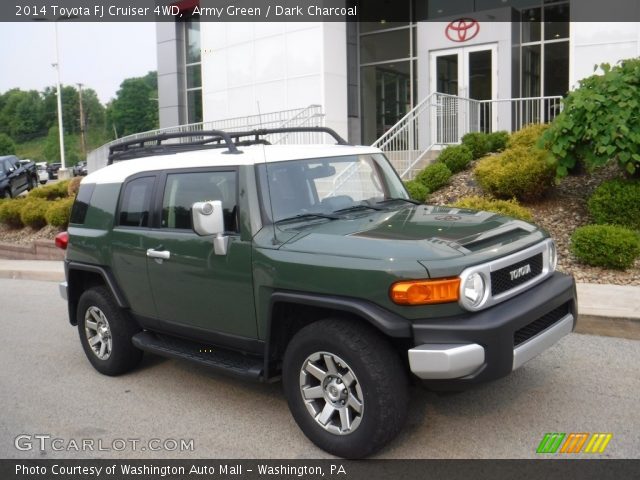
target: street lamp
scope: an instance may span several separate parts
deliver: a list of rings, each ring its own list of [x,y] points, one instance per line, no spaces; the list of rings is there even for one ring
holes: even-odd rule
[[[58,21],[72,20],[79,17],[73,15],[68,17],[59,17],[54,20],[55,42],[55,62],[51,65],[56,69],[57,81],[57,109],[58,119],[59,143],[61,163],[61,167],[58,171],[58,179],[65,179],[70,178],[69,172],[66,167],[65,157],[64,138],[61,93],[60,67],[59,60],[58,35]],[[35,21],[48,21],[48,19],[40,17],[32,18]]]
[[[55,62],[53,65],[56,70],[57,78],[57,102],[58,118],[59,140],[61,163],[61,167],[58,171],[58,179],[65,179],[69,178],[68,171],[66,168],[65,159],[64,138],[61,93],[60,70],[58,40],[58,22],[54,20],[55,38]]]

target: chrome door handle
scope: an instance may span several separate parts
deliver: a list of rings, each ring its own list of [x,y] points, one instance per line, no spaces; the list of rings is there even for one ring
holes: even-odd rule
[[[153,249],[148,249],[146,253],[147,257],[165,260],[169,260],[170,258],[170,251],[160,251]]]

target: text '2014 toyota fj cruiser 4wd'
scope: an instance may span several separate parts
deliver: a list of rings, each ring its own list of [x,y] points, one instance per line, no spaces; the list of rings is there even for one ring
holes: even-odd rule
[[[258,381],[282,380],[289,407],[301,430],[319,447],[340,457],[363,457],[377,450],[399,433],[407,412],[409,380],[422,380],[433,389],[457,389],[505,376],[573,330],[577,307],[573,277],[556,272],[556,249],[547,234],[532,224],[488,212],[415,204],[380,149],[348,144],[329,128],[259,130],[241,133],[210,131],[186,134],[167,134],[112,146],[109,165],[83,178],[72,212],[69,229],[56,240],[66,251],[66,281],[60,291],[68,301],[70,323],[78,327],[81,343],[90,362],[102,374],[117,375],[135,368],[145,351],[184,359]],[[336,145],[278,145],[268,142],[300,130],[333,135]]]

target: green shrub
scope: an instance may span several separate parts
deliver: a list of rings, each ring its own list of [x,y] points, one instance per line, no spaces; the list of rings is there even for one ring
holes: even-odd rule
[[[524,201],[534,200],[543,196],[553,184],[555,173],[555,167],[547,161],[547,151],[533,148],[516,147],[518,148],[510,148],[499,154],[485,158],[479,161],[474,171],[477,180],[484,191],[489,193],[496,197],[508,199],[513,198]]]
[[[74,200],[73,198],[64,198],[49,203],[45,216],[46,220],[49,225],[62,228],[66,228],[68,224],[71,210]]]
[[[509,133],[506,131],[496,131],[488,134],[489,148],[489,152],[498,152],[503,151],[506,147],[509,140]]]
[[[591,265],[619,269],[625,269],[631,267],[640,254],[640,238],[637,233],[623,227],[607,225],[588,225],[575,230],[571,238],[571,251],[581,262]]]
[[[58,182],[57,183],[39,187],[30,191],[28,195],[29,198],[40,198],[48,200],[55,200],[60,198],[64,198],[68,196],[69,181],[68,180],[64,181]]]
[[[507,148],[522,147],[533,148],[537,146],[540,146],[539,143],[544,132],[549,128],[549,124],[529,124],[518,131],[511,134],[507,143]]]
[[[640,230],[640,182],[636,181],[612,180],[603,183],[596,189],[588,202],[588,209],[595,222],[599,224],[611,224],[625,226],[636,230]]]
[[[469,197],[461,198],[452,206],[461,208],[488,211],[508,216],[526,221],[532,221],[533,217],[530,210],[520,205],[515,199],[507,200],[499,200],[476,196],[471,196]]]
[[[9,136],[4,133],[0,133],[0,156],[7,155],[16,155],[16,146],[13,140]]]
[[[464,145],[452,145],[454,146],[449,146],[442,150],[437,160],[445,164],[452,174],[464,170],[473,159],[473,155],[470,149]]]
[[[0,223],[3,223],[13,228],[22,228],[24,225],[21,219],[21,213],[22,207],[25,202],[23,199],[6,199],[0,205]]]
[[[425,168],[416,176],[415,180],[423,184],[431,194],[448,183],[451,176],[451,172],[447,166],[444,163],[438,162],[430,165]]]
[[[640,175],[640,116],[638,112],[640,106],[640,59],[636,58],[623,61],[613,67],[608,64],[600,64],[603,74],[595,74],[579,81],[579,87],[571,91],[563,101],[564,107],[542,139],[558,161],[557,175],[561,177],[567,175],[579,162],[583,162],[589,170],[616,160],[620,166],[630,174]]]
[[[461,140],[463,145],[467,147],[471,152],[474,159],[480,158],[490,152],[490,147],[491,147],[488,135],[482,132],[472,132],[464,135]]]
[[[426,186],[418,181],[413,180],[405,182],[405,186],[411,198],[415,200],[420,202],[424,202],[429,193],[429,192]]]
[[[39,229],[45,226],[47,222],[46,221],[45,215],[50,203],[43,199],[34,198],[23,202],[20,215],[21,220],[24,225],[29,226],[35,229]]]

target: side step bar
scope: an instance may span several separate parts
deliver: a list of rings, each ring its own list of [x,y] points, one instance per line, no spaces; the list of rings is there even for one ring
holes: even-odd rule
[[[132,336],[132,343],[139,349],[162,356],[186,360],[231,375],[257,381],[263,381],[264,360],[263,359],[204,345],[172,337],[144,331]]]

